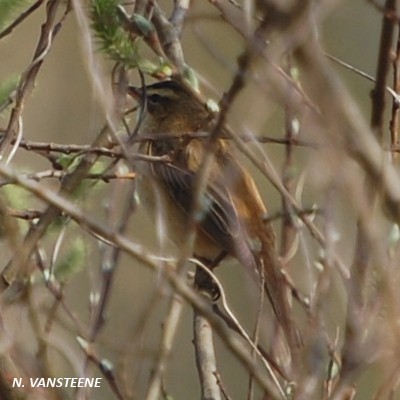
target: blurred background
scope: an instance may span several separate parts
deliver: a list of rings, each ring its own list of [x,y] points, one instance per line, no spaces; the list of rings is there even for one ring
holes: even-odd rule
[[[110,94],[112,62],[99,51],[95,39],[92,49],[88,48],[84,33],[72,11],[63,23],[39,72],[32,95],[27,98],[23,110],[23,137],[26,141],[80,145],[91,144],[104,124],[108,101],[99,94],[99,85]],[[4,354],[23,343],[23,349],[34,357],[41,345],[31,338],[36,336],[51,319],[53,326],[49,333],[40,334],[49,344],[49,362],[53,376],[103,375],[93,365],[85,371],[85,356],[77,340],[79,324],[86,332],[91,322],[91,298],[96,295],[100,278],[99,270],[105,245],[72,222],[64,231],[58,258],[69,256],[71,242],[84,242],[83,257],[75,271],[67,271],[68,278],[63,281],[65,307],[72,312],[73,319],[40,283],[33,287],[32,310],[17,305],[3,306],[5,326],[3,330],[0,351]],[[118,263],[106,312],[106,322],[94,347],[98,355],[113,364],[117,378],[130,398],[143,399],[156,358],[170,292],[158,275],[126,255],[122,255]],[[238,55],[243,51],[244,41],[234,29],[223,21],[211,3],[193,2],[184,26],[182,41],[186,62],[198,75],[202,92],[217,102],[232,82]],[[371,75],[375,74],[382,17],[376,8],[364,1],[331,1],[318,18],[318,39],[326,52]],[[285,112],[268,91],[255,84],[249,84],[234,104],[228,118],[233,130],[282,139],[285,133]],[[192,310],[185,306],[164,382],[165,390],[174,399],[199,399],[199,386],[193,351]],[[46,11],[42,6],[10,34],[0,40],[0,83],[22,74],[31,61]],[[251,331],[256,317],[257,301],[254,283],[237,263],[231,259],[216,271],[226,291],[229,303],[242,324]],[[305,208],[319,205],[326,197],[324,171],[320,168],[322,155],[316,155],[314,150],[296,147],[291,174],[304,180],[302,202]],[[123,179],[87,184],[88,190],[79,196],[79,204],[93,216],[104,222],[107,217],[107,208],[127,193],[129,183]],[[248,391],[248,376],[235,358],[216,337],[219,371],[228,392],[236,399],[245,399]],[[345,194],[341,193],[335,198],[335,230],[341,235],[336,247],[345,262],[350,264],[356,228],[355,218],[347,203]],[[290,263],[289,272],[301,290],[310,291],[307,275],[318,255],[318,247],[306,232],[302,237],[299,251]],[[372,82],[333,62],[334,68],[367,121],[369,120]],[[153,223],[139,205],[129,223],[128,233],[130,238],[158,254],[163,251],[157,241]],[[328,291],[327,314],[328,332],[334,336],[335,327],[341,324],[346,307],[343,284],[338,280]],[[27,173],[44,171],[50,168],[46,158],[20,148],[11,163],[12,167]],[[253,172],[272,216],[281,210],[280,194],[253,168]],[[270,143],[252,147],[266,153],[279,173],[283,167],[285,147],[279,144]],[[115,395],[104,379],[102,387],[84,395],[67,389],[70,398],[112,399]],[[8,194],[15,208],[18,197],[22,207],[42,209],[44,204],[23,192],[17,195],[11,189]],[[46,236],[42,244],[50,257],[61,231],[55,227]],[[12,253],[3,242],[1,262],[5,267]],[[366,384],[357,394],[357,399],[367,399],[370,388]],[[3,131],[7,126],[9,115],[7,110],[1,114],[0,127]],[[268,331],[270,314],[267,309],[261,325]],[[133,84],[141,84],[138,76],[134,70],[128,77]],[[57,187],[57,179],[43,179],[46,186]],[[378,372],[372,369],[360,378],[367,381]],[[278,218],[274,223],[279,238],[282,224]],[[176,254],[175,246],[167,245],[167,255]],[[26,233],[27,223],[21,221],[20,230]],[[168,10],[172,5],[166,2],[163,9]],[[35,278],[39,283],[42,278],[36,272]],[[129,123],[134,126],[134,117]]]

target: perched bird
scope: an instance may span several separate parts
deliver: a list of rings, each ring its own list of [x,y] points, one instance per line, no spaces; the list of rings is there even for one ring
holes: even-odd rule
[[[175,80],[166,80],[141,88],[129,87],[129,94],[138,101],[142,108],[142,116],[139,120],[139,134],[149,138],[141,142],[138,152],[152,156],[168,156],[168,162],[141,162],[137,168],[138,178],[138,190],[141,201],[152,213],[161,212],[168,236],[178,245],[184,243],[188,231],[187,221],[192,208],[197,174],[207,151],[207,135],[196,135],[196,133],[211,132],[215,126],[216,117],[194,94],[190,88]],[[279,323],[285,332],[289,345],[294,344],[296,334],[293,326],[276,248],[275,235],[271,224],[264,221],[267,211],[252,176],[239,161],[229,140],[218,139],[202,203],[201,218],[196,229],[196,238],[193,250],[194,256],[202,260],[210,268],[214,268],[227,255],[234,257],[247,268],[258,273],[263,272],[266,292]]]

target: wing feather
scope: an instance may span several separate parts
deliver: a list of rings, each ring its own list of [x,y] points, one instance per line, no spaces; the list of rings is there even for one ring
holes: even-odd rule
[[[202,218],[200,225],[201,230],[221,245],[232,253],[234,246],[233,242],[240,232],[240,222],[236,210],[229,193],[226,188],[216,188],[215,185],[208,185],[204,195]],[[171,164],[157,163],[153,165],[153,171],[160,184],[164,185],[166,190],[173,198],[177,205],[188,215],[191,210],[196,181],[196,173]]]

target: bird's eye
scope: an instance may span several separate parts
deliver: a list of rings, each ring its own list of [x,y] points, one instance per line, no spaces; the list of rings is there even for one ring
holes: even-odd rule
[[[147,97],[148,102],[152,104],[157,104],[161,102],[163,98],[162,97],[161,95],[157,94],[152,94]]]

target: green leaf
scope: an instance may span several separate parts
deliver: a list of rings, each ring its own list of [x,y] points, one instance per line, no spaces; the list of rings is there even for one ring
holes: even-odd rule
[[[60,154],[57,158],[57,162],[62,168],[67,170],[71,172],[72,171],[78,166],[82,156],[78,156],[75,154]]]
[[[8,185],[1,188],[2,193],[6,196],[9,202],[10,206],[16,209],[23,209],[30,208],[32,203],[32,197],[29,192],[22,188],[16,185]]]
[[[145,37],[155,32],[155,28],[153,24],[148,20],[146,18],[139,14],[134,13],[131,18],[132,21],[139,30],[141,34]]]
[[[185,65],[183,73],[183,76],[185,79],[189,84],[195,91],[199,92],[199,84],[196,72],[191,68],[189,66]]]
[[[108,167],[108,163],[104,160],[100,160],[102,159],[98,160],[92,166],[90,170],[90,173],[95,174],[100,174],[104,172]]]
[[[76,274],[81,271],[85,263],[84,262],[86,254],[86,247],[82,239],[83,238],[76,238],[71,244],[66,254],[60,259],[55,263],[54,269],[54,274],[58,281],[65,281]]]
[[[52,220],[49,226],[48,231],[54,233],[59,233],[61,229],[63,229],[68,221],[69,221],[69,217],[63,214],[61,214]]]
[[[138,62],[137,46],[131,39],[128,32],[123,29],[117,9],[119,2],[118,0],[91,0],[90,6],[91,10],[92,26],[99,44],[100,50],[107,54],[112,60],[122,63],[128,67],[136,67]]]
[[[31,0],[0,0],[0,32],[11,22],[15,15],[17,15],[19,11],[23,8],[28,6],[34,2]]]
[[[73,199],[81,199],[87,197],[88,192],[93,196],[94,191],[103,188],[106,183],[100,178],[98,179],[85,179],[80,182],[78,186],[73,193]],[[90,174],[101,174],[107,169],[107,164],[102,160],[98,160],[90,169]]]
[[[3,106],[11,95],[13,91],[17,88],[20,77],[18,76],[12,76],[14,77],[10,77],[1,83],[0,84],[0,108],[3,108]],[[0,4],[1,2],[3,0],[0,0]]]

